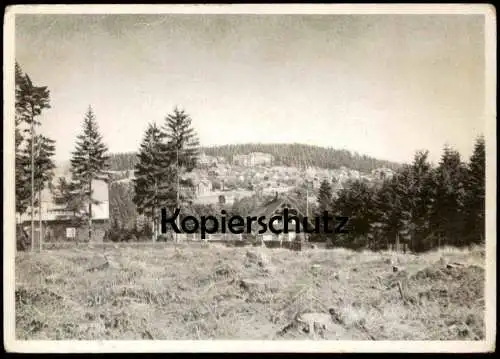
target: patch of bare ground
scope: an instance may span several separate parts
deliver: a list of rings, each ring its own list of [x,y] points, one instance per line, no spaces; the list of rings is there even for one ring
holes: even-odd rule
[[[277,339],[358,340],[484,340],[484,255],[481,249],[437,251],[419,256],[386,252],[354,252],[342,249],[327,250],[310,248],[299,252],[282,249],[252,248],[228,248],[208,245],[148,246],[137,247],[119,245],[106,248],[53,249],[42,253],[18,253],[16,260],[16,332],[18,339],[103,339]]]

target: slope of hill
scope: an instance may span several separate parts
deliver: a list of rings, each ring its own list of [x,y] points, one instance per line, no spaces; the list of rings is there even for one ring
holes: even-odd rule
[[[261,152],[268,153],[274,156],[276,165],[295,166],[300,167],[307,166],[331,169],[339,168],[343,166],[352,169],[367,172],[377,168],[384,167],[389,168],[394,170],[400,167],[400,164],[388,161],[378,159],[341,149],[328,148],[317,146],[294,143],[295,144],[244,144],[203,147],[199,150],[210,156],[224,157],[230,163],[234,155],[247,154],[253,152]],[[120,171],[133,169],[136,161],[136,154],[132,152],[128,153],[116,153],[111,155],[111,170]]]

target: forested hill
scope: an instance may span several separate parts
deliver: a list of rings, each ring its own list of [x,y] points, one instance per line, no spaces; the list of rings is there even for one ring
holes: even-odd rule
[[[275,164],[280,165],[301,167],[305,166],[335,169],[344,166],[348,168],[363,171],[370,171],[373,169],[383,167],[394,169],[400,168],[400,164],[378,159],[344,150],[303,144],[293,143],[295,144],[243,144],[215,146],[203,149],[207,155],[216,156],[223,156],[230,162],[233,155],[246,154],[253,152],[260,152],[272,154],[275,159]]]
[[[366,172],[372,171],[372,169],[384,167],[394,169],[400,168],[400,164],[388,161],[376,159],[368,156],[350,152],[348,150],[328,148],[302,144],[238,144],[234,145],[228,145],[203,147],[199,150],[210,156],[220,156],[225,158],[230,163],[234,155],[244,154],[248,154],[252,152],[260,152],[272,154],[274,156],[276,165],[296,166],[298,167],[307,166],[334,169],[344,166],[348,168]],[[111,170],[120,171],[133,169],[136,161],[136,153],[117,153],[110,156]]]

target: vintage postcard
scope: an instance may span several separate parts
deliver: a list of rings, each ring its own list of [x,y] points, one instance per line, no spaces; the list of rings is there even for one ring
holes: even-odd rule
[[[4,343],[8,352],[490,352],[496,346],[496,11],[491,5],[272,5],[240,5],[47,5],[7,7],[4,16]]]

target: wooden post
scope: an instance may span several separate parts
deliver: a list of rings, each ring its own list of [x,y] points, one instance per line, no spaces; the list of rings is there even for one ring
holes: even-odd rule
[[[31,120],[31,126],[30,124],[31,130],[31,142],[32,140],[31,147],[31,209],[30,207],[31,215],[31,250],[33,251],[35,250],[35,246],[34,242],[35,240],[34,211],[34,155],[34,144],[35,140],[34,135],[35,137],[34,126],[34,119],[32,115]]]
[[[179,177],[179,147],[177,142],[176,151],[176,170],[177,174],[176,179],[177,183],[176,184],[176,203],[178,209],[179,207],[179,182],[180,184]],[[178,242],[178,235],[176,232],[175,237],[175,241]],[[177,227],[179,227],[179,221],[178,216],[176,220],[177,224]]]
[[[43,246],[42,241],[43,243],[43,233],[42,214],[42,205],[41,190],[38,191],[39,205],[39,214],[38,212],[39,218],[39,249],[41,253]]]
[[[153,229],[153,242],[156,242],[158,238],[158,230],[157,219],[156,214],[157,200],[158,195],[157,194],[158,190],[157,179],[155,178],[154,186],[155,196],[153,207],[152,209],[153,223],[154,228]]]
[[[88,239],[90,243],[92,236],[92,179],[90,179],[89,182],[89,202],[88,206],[89,212],[88,227],[89,225],[88,232]]]

